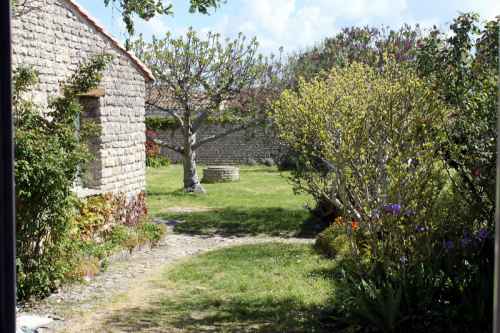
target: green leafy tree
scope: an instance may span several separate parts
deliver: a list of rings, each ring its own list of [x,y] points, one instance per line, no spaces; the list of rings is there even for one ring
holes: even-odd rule
[[[221,41],[220,35],[209,33],[206,39],[200,39],[195,31],[189,30],[185,37],[174,38],[168,33],[164,39],[153,38],[150,44],[141,40],[134,42],[134,51],[153,70],[156,80],[147,99],[147,105],[165,111],[175,120],[183,136],[183,142],[178,145],[170,143],[157,141],[157,143],[182,154],[184,169],[184,189],[189,192],[203,192],[204,190],[199,181],[196,170],[196,151],[199,147],[235,132],[247,129],[265,119],[265,111],[268,101],[280,91],[277,78],[280,67],[276,59],[269,60],[257,53],[258,44],[255,39],[247,42],[242,34],[232,40]],[[230,117],[234,126],[221,133],[198,140],[196,135],[208,119],[222,121]]]
[[[452,118],[453,120],[447,130],[447,142],[442,148],[444,158],[450,170],[459,177],[454,177],[457,193],[461,194],[469,206],[468,219],[472,222],[481,223],[491,227],[494,215],[496,148],[496,114],[498,86],[498,38],[500,31],[500,18],[480,24],[478,14],[464,14],[455,19],[451,26],[450,34],[435,30],[421,42],[418,57],[418,68],[421,75],[426,78],[445,102],[456,110]]]
[[[30,69],[20,68],[15,72],[14,83],[15,154],[17,253],[18,287],[18,298],[23,299],[33,296],[44,296],[57,287],[57,283],[62,280],[69,267],[65,246],[69,235],[71,217],[74,212],[74,200],[71,192],[78,171],[90,157],[82,136],[77,134],[75,119],[81,111],[77,95],[96,87],[101,79],[101,73],[109,61],[108,56],[97,56],[81,66],[62,86],[62,95],[51,100],[47,108],[40,107],[26,97],[37,80],[37,75]],[[90,136],[94,131],[89,127],[87,132]]]
[[[107,6],[114,5],[118,5],[122,10],[122,16],[128,32],[131,36],[134,34],[133,14],[137,15],[144,20],[148,20],[157,15],[173,15],[173,4],[169,2],[165,2],[164,0],[104,0],[104,4]],[[225,0],[189,0],[190,8],[191,13],[199,12],[200,13],[207,14],[211,8],[217,8]]]

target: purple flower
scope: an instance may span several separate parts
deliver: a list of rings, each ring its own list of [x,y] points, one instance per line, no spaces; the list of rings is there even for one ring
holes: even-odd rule
[[[443,241],[443,248],[448,251],[454,248],[454,242],[450,240],[446,240],[448,241]]]
[[[415,230],[417,231],[415,232],[422,233],[428,231],[428,228],[424,226],[421,225],[417,225],[419,226],[416,226]]]
[[[489,231],[483,228],[481,229],[480,229],[476,235],[476,238],[481,241],[482,241],[486,240],[489,236]]]
[[[408,263],[408,259],[406,255],[405,257],[404,255],[400,257],[400,260],[401,264],[405,265],[406,264]]]
[[[391,204],[383,206],[383,209],[386,213],[394,215],[399,215],[401,212],[401,205],[399,204]]]

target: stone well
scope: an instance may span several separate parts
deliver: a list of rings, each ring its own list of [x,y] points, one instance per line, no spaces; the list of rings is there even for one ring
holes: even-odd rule
[[[240,178],[239,171],[239,167],[229,166],[209,166],[203,170],[203,176],[202,183],[212,183],[227,182],[238,181]]]

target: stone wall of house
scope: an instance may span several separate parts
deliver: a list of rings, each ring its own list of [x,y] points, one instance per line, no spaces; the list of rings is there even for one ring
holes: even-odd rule
[[[196,153],[196,159],[198,163],[210,165],[222,165],[226,164],[231,165],[246,164],[253,160],[259,163],[264,159],[276,157],[280,150],[280,146],[269,132],[263,129],[255,129],[250,131],[242,131],[231,134],[218,140],[201,146]],[[231,126],[208,125],[199,130],[198,140],[227,131]],[[159,138],[161,140],[178,145],[182,144],[182,135],[179,129],[175,131],[159,131]],[[161,153],[172,161],[176,163],[181,161],[181,156],[176,152],[162,146]]]
[[[34,67],[39,72],[39,83],[32,94],[35,101],[46,105],[48,97],[58,93],[60,89],[59,83],[69,77],[79,64],[95,54],[106,53],[113,55],[112,63],[104,74],[101,86],[105,95],[91,103],[93,116],[97,118],[102,132],[91,144],[96,152],[95,159],[91,164],[93,179],[89,186],[101,192],[120,192],[137,193],[145,188],[145,127],[144,123],[145,111],[145,77],[138,67],[125,52],[116,47],[108,37],[103,34],[82,15],[75,8],[70,2],[63,0],[37,0],[35,4],[38,8],[13,20],[13,58],[15,66],[25,65]]]

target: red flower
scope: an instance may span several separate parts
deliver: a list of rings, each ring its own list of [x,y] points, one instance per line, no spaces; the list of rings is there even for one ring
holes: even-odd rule
[[[351,223],[351,230],[354,231],[358,230],[359,228],[359,222],[357,222],[357,221],[353,219]]]

